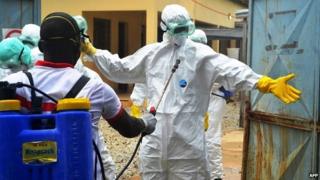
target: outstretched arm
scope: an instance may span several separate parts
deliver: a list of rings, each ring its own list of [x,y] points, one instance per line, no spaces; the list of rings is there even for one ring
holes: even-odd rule
[[[83,50],[84,53],[88,55],[83,58],[89,61],[93,61],[101,72],[109,79],[116,82],[121,83],[144,83],[146,78],[145,76],[146,68],[146,62],[148,58],[150,52],[154,49],[154,45],[148,45],[138,50],[136,53],[131,55],[124,58],[120,58],[117,54],[112,54],[107,50],[101,50],[97,49],[91,50]],[[93,49],[93,47],[89,41],[88,47],[83,49]]]
[[[243,89],[245,90],[249,90],[254,88],[258,89],[261,93],[272,93],[283,102],[289,104],[287,103],[292,103],[296,101],[300,98],[301,93],[299,90],[288,84],[288,81],[294,78],[294,74],[290,74],[286,76],[277,78],[278,79],[273,79],[267,76],[263,76],[256,73],[248,66],[241,62],[235,59],[230,58],[221,54],[217,54],[210,62],[214,70],[215,70],[214,77],[217,77],[216,82],[226,85],[226,89],[237,90]]]

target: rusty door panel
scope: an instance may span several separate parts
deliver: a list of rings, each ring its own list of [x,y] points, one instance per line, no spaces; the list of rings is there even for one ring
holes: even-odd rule
[[[247,179],[254,179],[258,180],[275,179],[273,180],[281,179],[300,180],[309,178],[309,171],[303,171],[307,169],[311,169],[311,165],[310,161],[312,157],[311,150],[312,152],[312,146],[311,141],[312,137],[310,133],[306,131],[296,131],[295,129],[262,123],[258,121],[252,121],[250,125],[250,134],[249,141],[251,144],[248,149],[247,172]]]
[[[263,180],[267,179],[302,180],[308,180],[311,176],[317,180],[320,172],[319,167],[320,162],[319,157],[319,140],[318,136],[320,131],[319,113],[320,45],[320,13],[318,12],[320,8],[320,0],[251,0],[249,7],[250,16],[248,48],[248,57],[251,67],[257,72],[274,78],[292,73],[296,73],[296,78],[288,82],[303,92],[300,100],[293,104],[288,105],[284,104],[272,95],[268,94],[262,94],[257,91],[251,92],[250,105],[250,110],[246,121],[245,131],[243,169],[242,179],[252,179]]]
[[[316,34],[319,34],[319,17],[317,7],[319,4],[319,0],[254,0],[252,4],[252,21],[253,29],[251,32],[251,65],[255,71],[261,74],[270,76],[274,78],[292,73],[296,73],[296,78],[289,83],[303,91],[302,98],[298,103],[290,105],[285,105],[272,95],[266,94],[264,95],[258,92],[252,92],[252,107],[256,110],[277,114],[303,118],[312,120],[315,113],[314,105],[319,100],[314,98],[319,78],[318,70],[319,72],[319,38],[315,40]]]

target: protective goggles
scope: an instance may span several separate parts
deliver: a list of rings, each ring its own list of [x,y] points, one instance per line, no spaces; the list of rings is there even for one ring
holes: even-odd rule
[[[31,48],[37,47],[36,46],[35,42],[31,41],[33,40],[26,39],[21,41],[23,42],[22,43],[26,45]]]
[[[192,34],[195,30],[195,27],[192,21],[188,20],[188,21],[181,23],[171,23],[167,24],[162,21],[162,23],[166,26],[166,30],[165,31],[169,33],[171,35],[184,35],[188,36]]]

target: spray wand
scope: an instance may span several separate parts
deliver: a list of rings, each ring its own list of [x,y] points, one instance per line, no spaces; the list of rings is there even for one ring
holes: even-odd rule
[[[155,115],[158,108],[161,102],[165,92],[166,92],[166,90],[173,76],[173,75],[178,68],[181,61],[180,59],[177,59],[172,69],[171,68],[171,73],[168,80],[167,81],[161,95],[159,100],[155,108],[153,105],[150,109],[150,113],[154,115]]]
[[[165,92],[171,80],[173,75],[178,68],[180,63],[180,59],[177,59],[172,69],[171,68],[171,73],[167,81],[163,90],[160,98],[156,106],[156,108],[153,106],[151,107],[149,112],[155,116],[156,115],[156,111],[158,108],[161,102]],[[125,166],[120,172],[115,179],[118,180],[124,172],[128,167],[132,161],[137,152],[138,149],[141,142],[142,142],[142,137],[143,139],[144,135],[141,135],[135,148],[133,153],[128,162]]]

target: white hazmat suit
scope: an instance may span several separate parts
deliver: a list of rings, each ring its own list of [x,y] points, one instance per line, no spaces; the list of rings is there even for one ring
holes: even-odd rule
[[[211,92],[208,110],[209,116],[209,126],[206,132],[206,140],[208,153],[208,157],[210,170],[210,179],[218,179],[223,177],[222,151],[221,147],[222,127],[223,113],[224,115],[226,105],[226,101],[223,97],[226,95],[218,89],[222,86],[216,83],[212,86],[212,92]],[[194,33],[190,37],[190,39],[196,42],[207,44],[207,38],[205,32],[197,28]]]
[[[219,84],[215,84],[212,91],[213,93],[218,94],[216,95],[210,95],[209,108],[208,106],[209,120],[209,126],[206,132],[206,141],[208,150],[208,154],[209,164],[211,169],[210,174],[210,179],[222,178],[223,176],[222,152],[221,145],[222,129],[222,125],[223,115],[225,111],[226,104],[226,100],[222,97],[216,96],[219,95],[224,97],[224,94],[220,91],[217,89],[221,86]]]
[[[21,35],[19,37],[20,40],[31,49],[38,47],[38,43],[40,39],[40,26],[39,26],[35,24],[25,24],[21,31]]]
[[[189,27],[191,21],[186,9],[178,5],[169,5],[164,8],[161,18],[162,18],[162,26],[166,25],[167,29],[165,34],[166,38],[160,43],[156,43],[145,46],[132,55],[122,59],[104,50],[98,50],[88,58],[93,60],[101,71],[109,78],[114,81],[121,83],[145,83],[147,88],[147,97],[150,105],[156,106],[158,103],[166,83],[170,76],[172,68],[179,58],[180,63],[170,82],[157,110],[156,118],[158,119],[155,132],[143,138],[140,152],[141,171],[143,179],[172,180],[196,180],[209,179],[209,171],[206,150],[205,134],[203,128],[203,123],[204,115],[208,107],[210,92],[213,82],[225,84],[236,89],[253,89],[261,76],[255,73],[246,65],[236,60],[215,52],[208,46],[198,43],[193,42],[183,35],[175,36],[171,33],[177,31],[172,26],[175,24],[179,26],[181,22],[185,22]]]
[[[130,98],[133,103],[133,105],[137,106],[138,110],[141,111],[140,113],[142,113],[143,109],[142,108],[144,102],[146,98],[147,92],[147,88],[145,84],[141,83],[136,83],[134,86],[132,93],[130,96]],[[205,34],[202,30],[198,29],[196,29],[194,33],[189,38],[195,42],[197,42],[205,44],[207,43],[207,39]],[[167,38],[167,36],[162,37],[165,38]]]
[[[22,43],[19,39],[14,37],[15,38],[7,38],[1,41],[0,44],[0,79],[2,79],[10,74],[26,69],[27,69],[33,65],[30,53],[31,54],[30,48]]]

